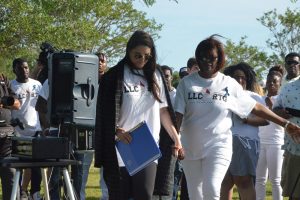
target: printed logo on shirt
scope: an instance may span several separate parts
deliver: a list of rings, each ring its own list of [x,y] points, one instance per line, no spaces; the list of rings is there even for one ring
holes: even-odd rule
[[[132,85],[124,83],[124,93],[138,93],[142,91],[143,89],[144,91],[145,85],[141,80],[139,83],[132,84]]]
[[[198,92],[188,92],[188,100],[202,100],[200,101],[196,101],[199,103],[211,103],[214,101],[218,101],[227,102],[227,98],[229,95],[228,89],[227,87],[223,89],[222,92],[212,92],[208,89],[206,88],[202,88],[202,91]],[[225,91],[225,95],[224,93]]]
[[[24,99],[29,97],[33,98],[38,97],[38,90],[37,92],[38,87],[37,85],[33,85],[31,90],[29,89],[27,89],[27,90],[20,93],[17,92],[18,99],[21,99],[19,100]]]

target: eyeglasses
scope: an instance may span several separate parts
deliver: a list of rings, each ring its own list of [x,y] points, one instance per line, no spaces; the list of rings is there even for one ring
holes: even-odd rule
[[[299,62],[294,60],[293,60],[286,61],[286,64],[289,65],[298,65],[299,63]]]
[[[137,60],[143,59],[142,58],[146,61],[150,60],[152,57],[151,55],[147,54],[144,55],[138,53],[134,54],[134,58]]]
[[[214,62],[218,61],[218,57],[200,57],[199,61],[200,59],[200,62],[206,62],[206,63],[210,62]]]

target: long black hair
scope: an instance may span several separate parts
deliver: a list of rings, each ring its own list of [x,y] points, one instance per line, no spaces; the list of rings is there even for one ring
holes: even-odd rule
[[[243,71],[246,77],[246,90],[253,91],[255,91],[255,84],[257,84],[256,75],[256,74],[252,67],[248,64],[244,62],[238,63],[240,64],[230,66],[224,69],[224,74],[233,77],[234,73],[236,70],[240,70]]]
[[[127,43],[126,50],[126,54],[124,58],[120,61],[122,62],[129,65],[129,67],[132,67],[133,65],[132,61],[130,59],[129,54],[131,50],[140,45],[149,47],[151,50],[151,56],[143,68],[144,75],[146,80],[148,84],[148,90],[151,91],[155,99],[161,102],[161,100],[159,97],[160,89],[158,85],[157,81],[155,78],[155,71],[157,66],[156,61],[157,56],[156,54],[156,50],[153,39],[152,38],[148,33],[144,31],[139,30],[134,32]]]

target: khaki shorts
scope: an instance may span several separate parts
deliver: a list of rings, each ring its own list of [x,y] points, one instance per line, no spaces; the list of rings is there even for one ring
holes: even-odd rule
[[[290,153],[286,150],[284,154],[284,159],[282,169],[282,175],[281,184],[283,191],[282,196],[287,197],[300,198],[300,156],[294,155]]]

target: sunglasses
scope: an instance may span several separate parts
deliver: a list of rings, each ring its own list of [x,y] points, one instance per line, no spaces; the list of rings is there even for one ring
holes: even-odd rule
[[[288,65],[298,65],[299,63],[299,62],[294,60],[290,60],[285,63]]]
[[[137,52],[134,56],[135,59],[138,60],[142,59],[142,58],[146,61],[150,60],[152,57],[151,55],[147,54],[143,55],[138,53]]]
[[[202,62],[208,63],[209,62],[214,62],[218,61],[218,57],[201,57],[199,60]]]

